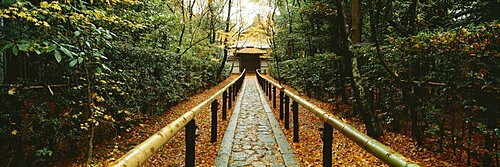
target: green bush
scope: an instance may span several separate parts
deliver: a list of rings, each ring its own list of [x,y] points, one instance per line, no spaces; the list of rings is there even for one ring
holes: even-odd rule
[[[222,51],[214,48],[218,46],[209,42],[204,31],[186,32],[182,41],[178,35],[184,32],[183,27],[191,31],[193,26],[202,29],[206,22],[202,16],[192,16],[193,24],[180,24],[181,12],[168,10],[172,2],[147,2],[132,0],[101,1],[0,1],[0,8],[0,113],[0,152],[10,156],[0,156],[0,164],[9,164],[16,166],[42,166],[53,165],[54,157],[59,161],[84,153],[87,148],[91,134],[95,134],[94,143],[103,141],[115,136],[151,116],[162,113],[167,109],[201,90],[217,84],[215,76],[220,62],[216,61]],[[195,46],[186,39],[199,40]],[[229,73],[227,67],[222,76],[227,77]]]
[[[366,101],[368,108],[373,108],[378,120],[388,129],[399,132],[412,132],[412,136],[423,136],[440,142],[429,142],[429,146],[436,150],[461,148],[471,147],[474,154],[480,153],[484,150],[493,148],[484,143],[498,141],[498,126],[495,122],[500,114],[498,107],[498,89],[500,81],[499,50],[500,23],[490,23],[482,25],[473,25],[448,31],[442,31],[422,33],[414,36],[396,38],[388,37],[386,45],[381,46],[383,57],[390,69],[402,80],[402,85],[408,89],[404,94],[402,88],[389,74],[383,67],[377,56],[377,52],[375,46],[366,46],[354,49],[361,76],[361,85],[364,89],[365,93],[372,92],[374,99],[370,102]],[[339,62],[334,56],[317,55],[312,57],[301,58],[280,62],[277,70],[275,63],[270,74],[275,78],[280,78],[286,84],[315,97],[322,99],[336,95],[335,90],[340,90],[342,86],[336,84],[339,72],[335,64]],[[414,120],[421,129],[421,134],[413,133],[411,125]],[[473,141],[470,146],[461,141]],[[464,137],[465,132],[472,137]],[[468,125],[463,127],[456,127],[464,124]],[[490,150],[489,155],[495,154]],[[457,140],[462,142],[456,145]]]
[[[302,91],[309,95],[326,100],[330,100],[335,97],[333,96],[337,90],[335,87],[338,76],[338,72],[337,66],[339,62],[337,56],[333,54],[321,54],[310,57],[303,58],[284,61],[279,63],[278,66],[276,63],[272,63],[271,74],[274,78],[280,78],[286,84],[290,85],[299,91]],[[277,66],[279,70],[276,69]]]

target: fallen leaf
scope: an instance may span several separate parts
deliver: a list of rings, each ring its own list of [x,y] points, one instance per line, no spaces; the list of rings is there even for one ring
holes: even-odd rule
[[[14,87],[10,88],[8,91],[8,95],[14,95],[16,92],[16,88]]]
[[[17,135],[18,130],[17,132],[17,130],[12,130],[11,133],[13,136]]]

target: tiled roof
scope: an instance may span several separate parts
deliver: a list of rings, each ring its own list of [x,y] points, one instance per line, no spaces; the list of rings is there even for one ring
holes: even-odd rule
[[[229,47],[232,48],[255,48],[264,49],[268,49],[270,48],[269,44],[268,44],[264,42],[259,42],[248,40],[243,40],[245,41],[240,41],[237,43]]]
[[[242,53],[251,54],[266,54],[267,52],[263,50],[255,48],[242,48],[244,49],[238,50],[237,49],[236,54]]]

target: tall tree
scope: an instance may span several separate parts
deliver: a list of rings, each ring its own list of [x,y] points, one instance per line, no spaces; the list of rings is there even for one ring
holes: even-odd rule
[[[352,0],[352,41],[355,45],[356,44],[361,42],[361,17],[360,13],[361,9],[361,4],[360,0]]]
[[[380,26],[379,28],[380,22],[380,16],[382,9],[382,3],[378,0],[372,0],[370,6],[371,4],[370,17],[371,31],[372,39],[375,44],[376,50],[376,56],[380,63],[384,69],[391,77],[402,92],[403,96],[403,102],[409,111],[411,115],[412,119],[412,137],[414,137],[419,145],[423,145],[423,136],[422,131],[419,125],[419,115],[415,105],[416,101],[411,93],[411,89],[410,85],[403,83],[401,77],[392,70],[386,62],[384,58],[383,53],[380,48],[379,34]],[[399,120],[395,120],[396,129],[399,129]]]
[[[380,125],[376,124],[373,113],[366,112],[363,102],[365,101],[363,98],[362,93],[364,93],[361,86],[356,81],[355,75],[359,76],[359,71],[357,68],[357,63],[356,59],[353,59],[353,54],[350,49],[350,45],[349,40],[345,14],[343,5],[345,1],[341,0],[335,0],[338,15],[337,18],[339,26],[339,37],[341,41],[341,53],[344,59],[345,74],[349,79],[352,92],[354,99],[354,108],[361,116],[367,129],[367,133],[370,137],[377,138],[383,135]]]
[[[287,42],[287,51],[286,56],[291,57],[293,57],[294,51],[294,42],[292,37],[291,39],[291,35],[293,34],[293,26],[292,28],[293,22],[293,17],[292,13],[291,6],[288,1],[289,0],[285,0],[286,4],[286,8],[288,16],[288,26],[289,32]]]
[[[416,31],[417,13],[417,8],[418,0],[412,0],[408,10],[408,18],[407,29],[411,35],[415,35]]]
[[[221,80],[221,75],[228,57],[228,49],[229,49],[227,45],[228,38],[226,34],[224,37],[224,52],[223,59],[219,68],[216,76],[218,81]],[[230,18],[231,14],[232,0],[229,0],[228,5],[228,11],[225,24],[225,32],[227,35],[230,31]]]

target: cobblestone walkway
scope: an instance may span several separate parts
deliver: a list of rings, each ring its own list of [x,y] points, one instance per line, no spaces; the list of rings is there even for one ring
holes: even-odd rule
[[[220,149],[215,162],[215,166],[298,166],[292,151],[277,122],[269,106],[265,100],[263,93],[259,88],[255,76],[248,76],[245,80],[245,84],[236,104],[230,123],[222,141]]]

